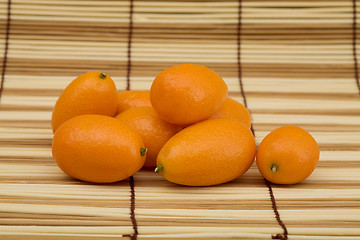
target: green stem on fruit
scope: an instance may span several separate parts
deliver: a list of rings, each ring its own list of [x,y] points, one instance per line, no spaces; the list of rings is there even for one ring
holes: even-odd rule
[[[147,150],[147,148],[141,148],[140,151],[141,156],[144,156],[146,154]]]
[[[271,171],[275,173],[278,169],[278,166],[276,164],[272,164],[271,169]]]
[[[100,78],[105,79],[107,75],[105,74],[107,73],[100,73]]]
[[[155,167],[155,172],[162,172],[163,170],[163,166],[159,164],[158,164],[156,168]]]

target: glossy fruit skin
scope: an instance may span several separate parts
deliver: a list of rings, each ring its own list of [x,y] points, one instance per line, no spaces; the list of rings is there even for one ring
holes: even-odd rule
[[[117,106],[116,115],[126,110],[131,108],[138,107],[151,106],[150,97],[150,91],[149,91],[127,90],[129,91],[122,91],[117,93]]]
[[[125,124],[111,117],[99,115],[82,115],[70,119],[60,126],[53,137],[52,150],[53,157],[60,168],[67,174],[77,179],[89,182],[100,183],[107,183],[120,181],[129,177],[136,173],[143,165],[145,161],[145,156],[141,156],[140,151],[144,146],[141,138],[135,131]]]
[[[238,120],[239,121],[249,128],[251,127],[251,116],[249,111],[244,105],[237,101],[229,97],[227,97],[219,111],[218,111],[213,115],[208,119],[210,119],[225,118]]]
[[[250,130],[238,121],[230,119],[211,119],[190,126],[182,130],[170,139],[164,146],[160,152],[157,159],[157,169],[161,168],[160,172],[164,178],[171,182],[183,185],[194,186],[207,186],[221,184],[236,179],[248,170],[253,163],[256,152],[256,146],[254,138]]]
[[[313,137],[305,130],[296,126],[285,126],[274,130],[267,135],[262,141],[259,146],[256,157],[256,164],[261,174],[269,181],[278,184],[295,184],[300,182],[307,178],[314,170],[319,160],[320,151],[317,143]]]
[[[204,66],[193,64],[180,64],[163,70],[153,81],[150,92],[150,97],[152,105],[157,112],[164,120],[177,125],[188,125],[207,119],[219,110],[227,96],[228,90],[227,86],[223,79],[214,71]]]
[[[52,112],[52,120],[51,118],[52,129],[54,133],[59,126],[67,120],[79,115],[88,114],[96,114],[110,116],[115,116],[116,106],[117,104],[116,87],[112,79],[106,74],[104,79],[100,72],[91,71],[93,72],[88,72],[79,76],[70,83],[64,90],[59,97]]]
[[[145,163],[143,167],[156,167],[156,159],[159,152],[165,143],[180,130],[179,126],[169,123],[161,119],[152,107],[139,107],[135,108],[129,109],[123,112],[116,116],[116,120],[117,119],[127,124],[139,133],[142,138],[146,148],[148,149]]]

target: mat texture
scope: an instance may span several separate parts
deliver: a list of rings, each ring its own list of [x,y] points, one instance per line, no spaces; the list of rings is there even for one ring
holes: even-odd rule
[[[360,34],[360,1],[342,0],[312,1],[308,0],[180,1],[159,1],[21,0],[0,0],[0,54],[1,74],[0,107],[0,239],[48,240],[119,239],[335,239],[343,240],[360,239],[360,87],[359,82]],[[252,114],[254,132],[257,144],[272,130],[282,125],[297,125],[309,131],[318,142],[321,150],[320,162],[314,173],[302,183],[289,186],[272,185],[264,181],[254,165],[245,175],[232,182],[212,187],[183,187],[168,182],[151,170],[142,170],[129,179],[118,183],[101,185],[91,184],[72,179],[59,170],[51,156],[52,133],[50,126],[51,111],[57,98],[66,85],[78,75],[91,70],[104,71],[114,79],[119,90],[144,90],[149,88],[156,74],[166,67],[187,62],[201,64],[212,68],[221,75],[229,86],[229,95],[247,106]]]

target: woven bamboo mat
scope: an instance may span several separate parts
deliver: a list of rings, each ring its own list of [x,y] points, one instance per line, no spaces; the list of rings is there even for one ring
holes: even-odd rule
[[[113,239],[281,239],[360,239],[360,94],[358,60],[360,56],[360,1],[342,0],[312,1],[308,0],[180,1],[147,1],[35,0],[0,0],[0,49],[1,67],[0,128],[0,239],[52,240]],[[254,131],[258,145],[267,133],[279,126],[293,124],[303,127],[311,133],[320,145],[321,155],[319,164],[313,175],[301,184],[290,186],[267,185],[254,166],[245,175],[230,183],[212,187],[183,187],[168,182],[150,170],[142,170],[130,179],[114,184],[99,185],[86,183],[69,178],[58,169],[51,156],[52,133],[50,127],[51,110],[62,89],[78,75],[91,70],[106,71],[116,82],[118,89],[149,89],[154,76],[166,67],[185,62],[203,64],[217,71],[228,84],[231,97],[247,105],[252,114]]]

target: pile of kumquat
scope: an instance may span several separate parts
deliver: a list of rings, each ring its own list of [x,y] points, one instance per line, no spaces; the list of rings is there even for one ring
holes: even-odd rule
[[[293,184],[301,182],[313,172],[318,162],[320,154],[318,144],[306,130],[296,126],[283,126],[272,131],[264,138],[257,148],[251,129],[251,116],[248,110],[243,104],[228,96],[228,88],[221,76],[214,71],[204,66],[193,64],[180,64],[166,69],[159,73],[153,81],[150,91],[117,91],[114,81],[105,73],[92,71],[79,76],[68,85],[59,97],[54,107],[51,122],[54,135],[52,145],[52,154],[58,166],[67,174],[74,178],[85,181],[99,183],[107,183],[121,181],[133,175],[143,167],[153,168],[170,182],[191,186],[208,186],[229,182],[243,175],[255,161],[260,172],[267,181],[279,184]]]

